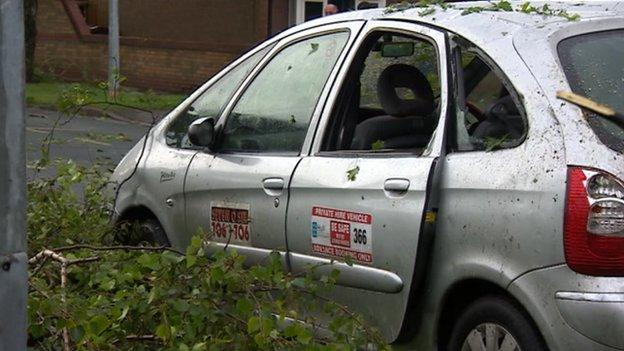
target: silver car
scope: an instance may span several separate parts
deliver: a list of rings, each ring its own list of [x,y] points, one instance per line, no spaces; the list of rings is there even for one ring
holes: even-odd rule
[[[428,350],[624,350],[624,129],[609,118],[590,113],[557,98],[558,91],[572,91],[624,112],[624,2],[591,2],[583,3],[464,3],[445,8],[402,7],[347,13],[312,21],[288,30],[259,45],[216,75],[148,132],[118,166],[113,177],[120,185],[114,213],[117,222],[140,221],[149,240],[183,249],[200,228],[211,234],[212,249],[238,250],[250,264],[262,264],[273,250],[281,252],[286,270],[301,272],[309,265],[349,258],[354,264],[333,263],[341,273],[332,297],[368,317],[397,348]]]

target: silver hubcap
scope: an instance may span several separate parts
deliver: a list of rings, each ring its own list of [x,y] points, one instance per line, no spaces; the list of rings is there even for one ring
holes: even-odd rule
[[[492,323],[482,323],[469,332],[462,346],[462,351],[522,351],[513,335],[500,325]]]

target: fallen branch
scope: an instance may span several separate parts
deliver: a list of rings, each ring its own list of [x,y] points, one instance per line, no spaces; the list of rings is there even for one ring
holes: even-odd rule
[[[97,246],[86,244],[75,244],[77,245],[72,245],[53,249],[54,252],[63,252],[74,251],[84,249],[88,249],[96,251],[152,251],[159,252],[168,251],[180,255],[184,256],[185,253],[167,246],[150,247],[148,246],[129,246],[125,245],[115,246]]]

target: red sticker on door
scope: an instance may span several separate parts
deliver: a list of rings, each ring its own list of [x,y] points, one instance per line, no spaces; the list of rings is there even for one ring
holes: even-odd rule
[[[250,205],[242,203],[211,202],[211,227],[213,236],[217,241],[238,243],[243,244],[251,244],[250,228],[249,224],[250,222],[249,215]]]
[[[311,232],[312,252],[318,253],[324,255],[342,258],[349,257],[356,262],[370,264],[373,262],[372,240],[372,216],[369,214],[350,211],[315,206],[312,208],[311,221]]]

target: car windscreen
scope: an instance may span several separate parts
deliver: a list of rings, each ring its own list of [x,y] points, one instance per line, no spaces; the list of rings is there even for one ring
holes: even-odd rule
[[[607,105],[620,113],[624,112],[624,29],[589,33],[568,38],[561,41],[558,46],[558,54],[563,65],[563,69],[573,92],[580,94],[600,103]],[[599,139],[609,147],[624,154],[624,129],[611,121],[606,117],[598,116],[589,112],[585,112],[589,124]]]

